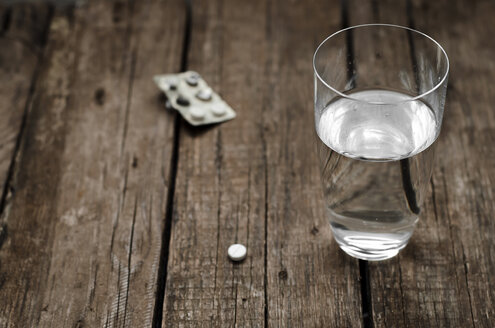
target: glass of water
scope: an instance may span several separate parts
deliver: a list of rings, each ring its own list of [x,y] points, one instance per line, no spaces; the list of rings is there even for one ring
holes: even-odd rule
[[[409,28],[385,24],[369,24],[351,27],[335,33],[322,42],[314,54],[315,98],[314,108],[317,145],[324,193],[328,217],[336,241],[345,252],[354,257],[366,260],[383,260],[395,256],[409,241],[421,211],[421,207],[432,173],[435,141],[440,133],[446,94],[449,63],[446,53],[438,43],[427,35]]]

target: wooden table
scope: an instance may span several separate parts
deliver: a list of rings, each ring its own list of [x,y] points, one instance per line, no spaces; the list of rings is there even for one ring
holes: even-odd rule
[[[42,3],[0,5],[0,191],[0,327],[231,327],[493,327],[495,323],[495,109],[495,53],[495,1],[425,0],[399,1],[325,0],[225,1],[219,0],[195,1],[191,4],[178,0],[94,1],[57,6]],[[438,141],[436,165],[419,225],[408,247],[392,260],[372,264],[346,256],[333,241],[324,212],[314,145],[312,55],[317,45],[328,35],[344,26],[368,22],[385,22],[415,27],[439,40],[450,56],[451,71],[443,129]],[[172,110],[166,110],[151,77],[155,74],[188,70],[197,70],[239,113],[235,120],[211,127],[192,128]],[[227,247],[236,241],[247,245],[249,254],[242,264],[231,264],[226,255]]]

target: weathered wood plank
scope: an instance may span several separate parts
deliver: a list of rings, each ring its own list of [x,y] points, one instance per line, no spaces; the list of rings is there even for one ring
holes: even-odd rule
[[[52,224],[45,218],[52,218],[55,205],[51,199],[55,196],[59,175],[58,165],[63,145],[60,135],[64,128],[61,115],[66,105],[68,94],[69,69],[74,57],[67,53],[74,45],[68,37],[67,29],[68,21],[63,17],[54,17],[50,29],[50,39],[41,71],[25,130],[14,177],[11,183],[16,189],[11,205],[6,208],[4,221],[8,232],[3,246],[0,250],[0,268],[1,280],[0,299],[2,311],[0,321],[4,327],[27,326],[36,326],[42,311],[42,301],[41,290],[45,289],[46,273],[50,259],[49,252],[50,246],[48,241],[52,234]],[[32,156],[33,160],[25,161],[25,156]],[[45,143],[51,146],[44,149]],[[57,87],[57,81],[61,82]]]
[[[8,172],[12,162],[17,142],[21,129],[23,116],[31,98],[33,81],[43,49],[45,37],[52,11],[48,5],[24,4],[16,4],[9,6],[1,5],[0,10],[0,57],[0,118],[0,175],[0,199],[8,196],[3,194],[6,190]],[[2,242],[2,230],[0,226],[0,247]]]
[[[201,1],[193,3],[192,29],[188,63],[188,68],[196,70],[239,112],[236,119],[223,124],[210,127],[192,128],[182,121],[180,136],[177,180],[163,320],[163,327],[196,326],[229,326],[264,327],[264,262],[265,162],[263,157],[259,116],[262,110],[261,96],[255,94],[263,84],[262,67],[257,63],[266,56],[265,33],[266,18],[263,14],[266,6],[262,1],[244,2]],[[248,258],[241,264],[232,264],[227,257],[227,247],[236,241],[248,247]]]
[[[425,1],[414,1],[412,12],[414,23],[417,28],[433,35],[441,41],[450,57],[451,70],[447,102],[443,128],[443,138],[439,140],[437,162],[432,182],[434,211],[437,226],[450,235],[452,242],[448,248],[452,255],[451,270],[445,274],[445,282],[450,285],[450,294],[462,287],[461,301],[451,305],[453,297],[448,293],[444,299],[448,306],[446,310],[447,317],[454,307],[461,307],[458,325],[455,320],[442,320],[440,325],[446,327],[472,323],[475,327],[491,327],[495,321],[495,292],[492,287],[495,283],[494,243],[495,225],[493,214],[495,210],[495,154],[493,150],[495,143],[495,116],[492,105],[495,101],[495,94],[492,86],[495,75],[495,45],[493,38],[492,18],[495,11],[495,3],[491,1],[468,2],[464,1],[440,1],[433,3]]]
[[[407,13],[406,2],[376,2],[378,16],[372,17],[369,10],[357,13],[363,2],[354,1],[355,7],[353,24],[368,22],[385,22],[409,25],[411,17],[416,28],[429,34],[436,39],[445,47],[451,62],[451,72],[442,132],[437,144],[437,155],[430,193],[410,244],[392,261],[370,264],[371,290],[374,322],[376,327],[398,326],[411,327],[490,327],[494,319],[494,294],[491,287],[494,282],[490,273],[495,269],[491,256],[495,247],[490,237],[494,232],[494,225],[491,219],[493,208],[495,157],[490,149],[495,143],[495,121],[490,105],[494,100],[489,86],[495,74],[493,62],[494,44],[490,42],[489,30],[491,15],[495,9],[493,2],[486,1],[471,3],[460,1],[450,2],[442,1],[433,3],[422,1],[414,2],[412,12]]]
[[[312,55],[318,43],[340,27],[339,1],[324,1],[297,3],[253,1],[243,2],[210,1],[193,3],[192,37],[188,68],[198,70],[225,98],[239,113],[235,120],[217,126],[195,129],[181,124],[178,170],[165,300],[163,327],[180,326],[309,326],[360,327],[362,322],[357,262],[343,254],[332,239],[324,213],[314,141],[314,126],[312,110]],[[227,247],[236,241],[248,245],[248,257],[242,264],[232,264],[226,257]]]
[[[173,141],[173,113],[164,110],[151,77],[157,73],[179,70],[184,29],[183,2],[150,0],[131,2],[92,1],[68,13],[57,12],[51,25],[46,57],[27,124],[14,181],[16,192],[6,219],[8,235],[0,254],[0,273],[2,285],[0,291],[1,325],[7,327],[99,326],[112,327],[150,326],[155,300],[159,256],[169,180],[169,171]]]
[[[341,251],[331,235],[323,200],[315,142],[313,103],[313,85],[312,56],[317,45],[326,37],[341,28],[341,18],[340,1],[294,2],[289,5],[284,1],[274,2],[269,10],[271,16],[268,34],[270,56],[266,64],[267,83],[265,89],[263,120],[267,159],[267,240],[268,302],[269,326],[348,327],[360,327],[362,323],[358,262]]]

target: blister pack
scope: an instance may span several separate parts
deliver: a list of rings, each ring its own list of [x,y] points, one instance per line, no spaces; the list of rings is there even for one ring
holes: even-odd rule
[[[167,74],[154,76],[154,81],[161,90],[165,93],[168,100],[173,108],[179,111],[182,116],[192,125],[196,126],[223,122],[232,119],[236,116],[235,112],[218,94],[213,91],[197,72],[192,71],[189,71],[177,74]]]

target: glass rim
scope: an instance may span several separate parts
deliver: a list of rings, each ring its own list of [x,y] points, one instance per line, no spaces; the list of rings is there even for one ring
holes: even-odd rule
[[[436,40],[424,33],[408,27],[392,24],[370,23],[372,24],[362,24],[348,27],[337,31],[324,39],[318,46],[313,56],[313,69],[316,76],[325,86],[340,96],[354,101],[367,103],[370,104],[379,104],[384,105],[391,104],[395,104],[418,100],[433,92],[441,86],[447,78],[449,73],[450,65],[449,59],[445,50]],[[395,102],[371,102],[364,100],[355,98],[340,91],[334,88],[321,77],[316,67],[316,57],[321,47],[329,40],[333,37],[345,31],[365,27],[376,27],[378,26],[392,27],[410,31],[421,35],[427,38],[435,44],[442,52],[446,60],[446,69],[441,80],[430,89],[420,94],[409,99]]]

